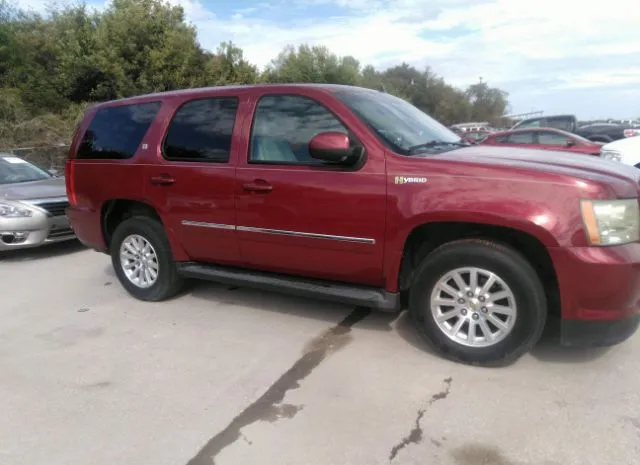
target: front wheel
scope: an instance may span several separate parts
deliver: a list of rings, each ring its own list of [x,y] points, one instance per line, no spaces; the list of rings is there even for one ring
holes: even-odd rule
[[[184,281],[178,274],[172,256],[169,243],[161,223],[155,219],[143,216],[135,216],[124,221],[116,227],[110,247],[113,267],[120,282],[129,293],[138,299],[146,301],[160,301],[172,297],[179,292]]]
[[[530,350],[539,341],[546,322],[547,308],[545,292],[537,273],[526,259],[513,249],[492,242],[476,240],[463,240],[445,244],[429,254],[418,267],[413,280],[409,298],[409,310],[420,332],[438,352],[448,357],[465,363],[477,365],[496,365],[509,363]]]

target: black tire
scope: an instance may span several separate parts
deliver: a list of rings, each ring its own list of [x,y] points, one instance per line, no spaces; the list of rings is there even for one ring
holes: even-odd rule
[[[174,297],[183,287],[183,278],[179,276],[173,259],[169,243],[161,223],[155,219],[144,216],[134,216],[120,223],[114,231],[110,247],[112,262],[115,272],[121,284],[131,295],[140,300],[147,301],[161,301]],[[139,287],[129,280],[123,270],[120,257],[120,250],[122,242],[131,234],[135,234],[141,236],[151,244],[156,253],[158,266],[158,276],[156,281],[152,286],[145,288]]]
[[[417,328],[431,346],[442,356],[460,362],[473,365],[492,366],[506,365],[513,362],[529,351],[539,341],[546,323],[547,311],[547,301],[544,288],[538,275],[532,266],[521,254],[509,247],[488,241],[471,239],[452,242],[439,247],[424,258],[415,272],[409,295],[409,311]],[[471,347],[455,341],[448,336],[439,328],[431,311],[430,302],[431,294],[440,279],[447,273],[462,267],[477,267],[494,273],[500,277],[512,291],[517,308],[515,322],[510,332],[500,341],[487,347]]]

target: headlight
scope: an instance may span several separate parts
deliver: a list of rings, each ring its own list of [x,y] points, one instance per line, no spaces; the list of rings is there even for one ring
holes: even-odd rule
[[[17,203],[0,202],[0,217],[7,218],[18,218],[31,217],[34,211]]]
[[[617,162],[621,162],[622,160],[622,156],[620,152],[613,150],[604,150],[606,151],[601,151],[600,157],[604,159],[605,159]]]
[[[581,209],[582,216],[590,244],[600,246],[622,244],[640,241],[640,211],[638,199],[619,199],[615,200],[582,200]]]

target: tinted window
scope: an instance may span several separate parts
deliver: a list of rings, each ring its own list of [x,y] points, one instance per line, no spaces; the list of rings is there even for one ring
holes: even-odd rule
[[[540,127],[545,125],[541,122],[544,120],[536,119],[538,120],[534,120],[517,125],[517,129],[523,128],[521,129],[528,128],[535,128]]]
[[[84,135],[77,154],[78,159],[125,159],[133,156],[161,106],[160,101],[148,103],[104,108],[97,111]]]
[[[572,129],[572,120],[565,118],[549,118],[546,126],[549,127],[569,131]]]
[[[566,145],[567,137],[560,134],[549,132],[538,132],[538,143],[542,145]]]
[[[254,162],[268,162],[296,164],[324,163],[311,157],[308,150],[308,142],[319,133],[329,131],[335,131],[350,134],[344,125],[327,109],[317,102],[306,97],[289,95],[269,95],[261,98],[257,106],[252,129],[250,155],[250,160]]]
[[[178,109],[169,127],[163,150],[165,157],[172,160],[225,162],[229,160],[232,137],[238,104],[238,99],[230,97],[196,100],[186,103]]]
[[[511,134],[508,139],[509,144],[510,143],[521,144],[533,144],[533,132],[522,132],[524,133],[519,133]]]

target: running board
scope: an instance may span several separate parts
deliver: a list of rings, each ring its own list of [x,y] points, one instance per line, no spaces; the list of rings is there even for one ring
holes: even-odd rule
[[[293,277],[271,273],[190,262],[176,263],[178,272],[181,276],[235,285],[255,288],[305,297],[337,302],[349,305],[357,305],[390,312],[400,311],[400,299],[399,294],[372,287],[353,285],[297,277]]]

